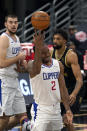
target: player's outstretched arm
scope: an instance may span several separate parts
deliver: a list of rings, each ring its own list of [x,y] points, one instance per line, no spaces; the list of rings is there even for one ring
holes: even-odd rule
[[[69,95],[65,84],[64,75],[64,70],[63,66],[61,62],[59,62],[60,67],[60,71],[59,78],[58,78],[60,90],[61,98],[66,110],[69,110],[70,109],[69,102]]]
[[[76,53],[72,51],[70,51],[67,56],[67,63],[71,66],[74,76],[76,80],[76,82],[75,87],[73,91],[70,95],[70,104],[73,105],[76,99],[76,97],[80,90],[82,86],[83,82],[81,72],[80,67],[78,63],[78,58]]]
[[[30,62],[32,61],[29,62],[27,67],[26,68],[30,74],[30,76],[31,78],[35,76],[40,73],[41,69],[41,63],[42,65],[41,56],[41,50],[43,46],[44,34],[42,34],[40,30],[38,33],[35,31],[34,40],[35,48],[35,52],[34,61]]]
[[[60,74],[58,79],[59,83],[60,90],[61,98],[65,108],[66,112],[67,123],[72,123],[73,116],[71,110],[70,111],[69,100],[69,95],[65,84],[64,75],[64,71],[62,63],[60,61],[59,65],[60,63]]]

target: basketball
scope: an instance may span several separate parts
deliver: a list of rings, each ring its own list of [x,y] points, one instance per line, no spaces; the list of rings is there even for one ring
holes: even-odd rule
[[[38,11],[34,13],[33,14],[31,18],[31,21],[32,25],[35,29],[42,30],[46,29],[46,27],[47,29],[50,23],[50,16],[48,15],[49,14],[43,11]]]

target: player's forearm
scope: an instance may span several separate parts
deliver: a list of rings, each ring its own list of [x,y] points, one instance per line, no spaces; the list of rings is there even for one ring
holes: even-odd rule
[[[66,87],[63,87],[63,89],[61,95],[62,101],[64,105],[66,111],[69,110],[70,110],[69,101],[69,95]]]
[[[35,55],[34,62],[38,64],[38,62],[41,63],[41,48],[42,48],[41,44],[39,48],[36,44],[35,49]]]
[[[34,65],[33,66],[34,70],[35,70],[39,70],[35,72],[41,71],[40,70],[41,66],[41,61],[42,63],[41,58],[41,52],[43,45],[43,36],[40,31],[38,35],[35,31],[36,36],[35,34],[35,52]],[[35,68],[36,68],[37,69],[35,69]]]
[[[67,100],[63,100],[63,104],[65,108],[66,111],[70,110],[69,102],[69,98],[67,102]],[[66,97],[65,99],[67,99]]]
[[[67,112],[67,110],[70,110],[69,101],[69,96],[66,86],[64,78],[64,69],[61,63],[60,64],[60,74],[58,79],[59,83],[60,90],[62,101]]]
[[[16,56],[12,58],[8,58],[6,59],[0,60],[0,68],[4,68],[16,63],[17,62],[19,61],[19,57],[17,56]]]
[[[37,33],[36,31],[35,33],[35,55],[34,62],[38,64],[38,62],[41,63],[41,51],[43,43],[42,35],[41,32]]]
[[[81,79],[76,81],[75,89],[73,91],[74,96],[78,96],[77,95],[79,92],[83,84],[83,80]]]
[[[36,74],[40,73],[41,67],[41,48],[42,48],[40,44],[40,47],[37,47],[36,45],[35,50],[35,57],[33,65],[33,72]]]
[[[69,110],[70,110],[69,101],[69,95],[66,87],[64,78],[62,77],[59,78],[59,83],[60,87],[59,85],[60,89],[61,97],[63,103],[66,110],[66,111]]]

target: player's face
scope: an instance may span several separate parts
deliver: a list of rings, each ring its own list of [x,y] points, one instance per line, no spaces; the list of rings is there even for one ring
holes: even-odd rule
[[[5,25],[6,27],[8,32],[12,34],[15,34],[17,30],[18,26],[18,20],[19,19],[15,18],[8,17],[7,22],[6,20]]]
[[[65,42],[65,40],[61,35],[57,34],[56,33],[53,37],[53,44],[55,45],[53,45],[55,49],[61,49]]]
[[[75,33],[75,29],[69,29],[69,34],[72,35]]]
[[[75,45],[73,44],[69,46],[69,48],[75,51]]]
[[[44,64],[48,64],[46,63],[50,62],[51,55],[49,50],[47,46],[45,46],[42,48],[41,57],[43,65]]]

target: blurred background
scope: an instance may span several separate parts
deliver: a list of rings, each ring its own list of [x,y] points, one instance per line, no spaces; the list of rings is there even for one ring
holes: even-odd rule
[[[75,25],[78,30],[82,30],[86,31],[87,25],[87,9],[86,11],[87,5],[87,1],[85,0],[66,0],[32,0],[0,0],[0,29],[2,30],[4,27],[4,19],[7,14],[12,13],[16,14],[18,16],[19,20],[19,26],[20,30],[19,35],[23,42],[26,41],[24,42],[28,41],[28,42],[32,40],[32,37],[29,37],[31,36],[33,31],[32,30],[30,20],[32,13],[37,10],[41,10],[45,11],[49,14],[51,18],[50,27],[50,36],[47,40],[47,42],[49,42],[52,34],[51,30],[54,28],[65,27],[67,30],[69,27],[69,25]],[[28,34],[31,35],[27,37]],[[49,36],[49,34],[46,35]],[[1,34],[1,30],[0,32]]]

